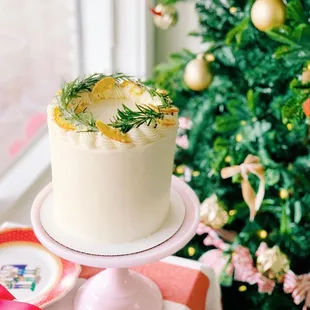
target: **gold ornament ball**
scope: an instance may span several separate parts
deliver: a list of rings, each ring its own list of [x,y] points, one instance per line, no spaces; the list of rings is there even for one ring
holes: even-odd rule
[[[281,0],[256,0],[252,7],[251,12],[251,18],[252,22],[257,29],[264,32],[276,27],[283,25],[285,21],[286,15],[286,8]]]
[[[154,11],[161,14],[161,15],[154,14],[153,16],[154,24],[159,28],[165,30],[172,27],[177,23],[178,19],[178,14],[176,9],[174,6],[168,5],[158,4],[154,9]]]
[[[197,91],[202,91],[208,88],[212,82],[213,78],[212,74],[210,70],[209,65],[206,59],[205,58],[204,54],[198,54],[196,58],[192,60],[186,65],[184,73],[184,81],[187,86],[192,90]]]
[[[286,274],[288,271],[290,267],[289,261],[287,256],[283,253],[281,251],[278,246],[274,246],[273,248],[269,249],[268,249],[257,257],[257,268],[260,273],[269,278],[277,280],[278,282],[282,282],[284,274]]]
[[[306,84],[310,82],[310,70],[308,67],[302,74],[301,80],[303,84]]]

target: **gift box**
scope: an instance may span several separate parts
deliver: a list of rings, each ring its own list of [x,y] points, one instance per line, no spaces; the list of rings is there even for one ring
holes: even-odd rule
[[[164,299],[164,310],[221,310],[221,301],[220,288],[216,277],[212,269],[205,265],[199,262],[172,256],[164,259],[158,262],[133,268],[133,270],[142,274],[153,280],[157,284],[160,289]],[[83,266],[78,280],[73,290],[63,298],[52,305],[49,306],[45,309],[52,310],[73,310],[73,301],[79,287],[88,279],[102,270],[97,268]],[[14,225],[8,224],[12,227]]]

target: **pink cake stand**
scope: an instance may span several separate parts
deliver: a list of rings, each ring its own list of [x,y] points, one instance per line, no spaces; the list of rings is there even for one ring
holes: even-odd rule
[[[176,233],[168,240],[148,250],[134,254],[111,256],[92,255],[72,250],[61,244],[49,236],[42,225],[40,218],[40,210],[44,201],[50,190],[44,188],[38,196],[32,208],[31,218],[35,234],[42,244],[46,246],[50,251],[63,258],[84,265],[102,268],[108,268],[87,281],[79,290],[75,299],[75,310],[159,310],[163,309],[163,301],[161,293],[159,289],[155,283],[149,279],[133,271],[128,270],[128,268],[154,262],[173,254],[187,244],[194,235],[199,222],[199,200],[193,191],[186,183],[175,177],[172,178],[172,187],[179,194],[183,201],[185,206],[185,217],[182,225]]]

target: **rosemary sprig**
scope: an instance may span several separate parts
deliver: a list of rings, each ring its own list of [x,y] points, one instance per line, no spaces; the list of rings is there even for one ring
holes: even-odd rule
[[[117,114],[113,119],[109,125],[120,130],[121,132],[126,133],[133,128],[137,128],[141,126],[141,125],[145,123],[149,126],[153,124],[155,129],[157,125],[157,121],[164,118],[164,113],[156,111],[149,107],[136,104],[137,111],[132,110],[123,104],[123,110],[118,109]]]
[[[95,84],[105,77],[113,77],[118,85],[125,81],[132,81],[144,90],[148,92],[152,98],[157,97],[161,99],[161,108],[168,108],[172,106],[172,101],[167,93],[158,91],[142,84],[140,81],[124,74],[118,73],[111,75],[106,75],[98,73],[95,73],[83,79],[78,78],[64,85],[59,96],[60,102],[60,107],[65,119],[73,122],[78,127],[82,127],[82,131],[97,132],[96,122],[91,112],[87,111],[87,108],[83,111],[79,113],[76,112],[76,107],[69,105],[74,99],[79,97],[79,94],[86,92],[91,92]],[[137,109],[135,112],[123,104],[123,110],[118,109],[116,115],[109,125],[120,130],[121,132],[125,133],[134,127],[136,128],[145,123],[149,126],[152,122],[156,128],[156,120],[164,118],[164,114],[159,111],[156,111],[149,107],[140,105],[137,105]]]

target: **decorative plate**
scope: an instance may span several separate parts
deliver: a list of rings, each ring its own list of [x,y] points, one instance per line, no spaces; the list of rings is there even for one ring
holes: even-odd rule
[[[81,270],[80,265],[67,261],[56,256],[42,246],[36,237],[32,229],[28,228],[10,228],[8,229],[0,230],[0,284],[6,287],[17,300],[29,303],[37,306],[43,308],[57,301],[62,298],[74,287]]]

